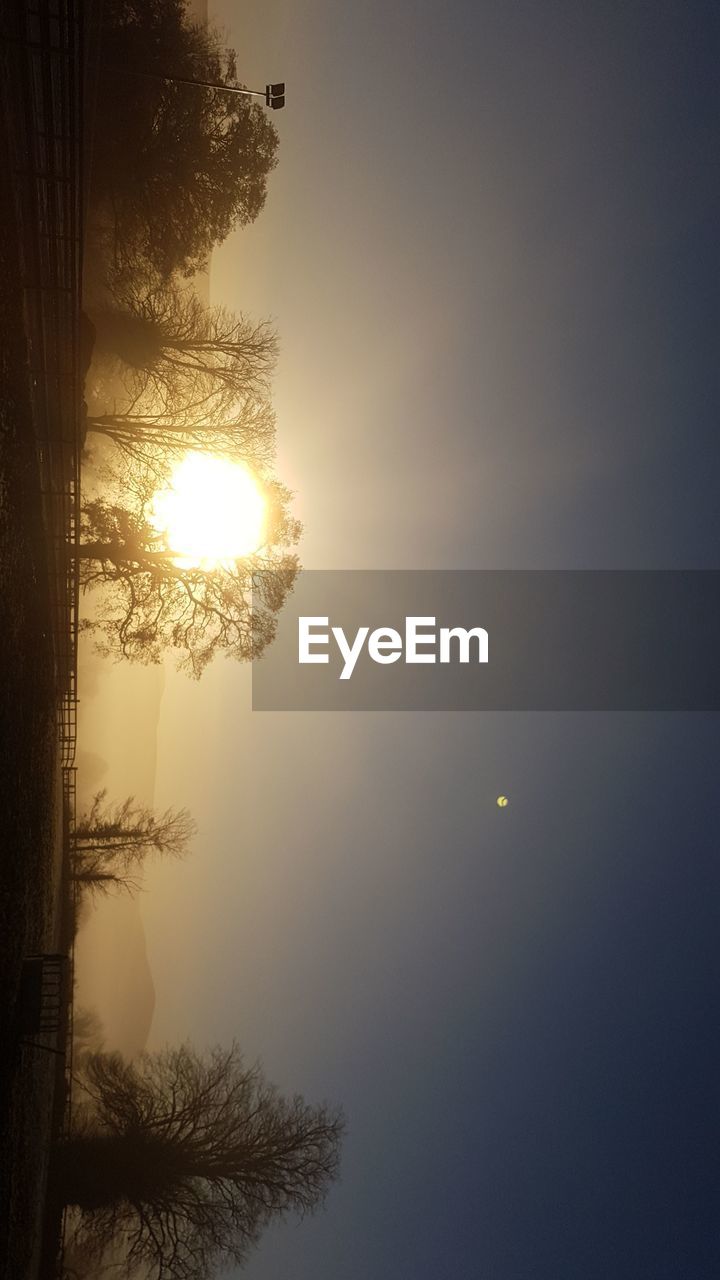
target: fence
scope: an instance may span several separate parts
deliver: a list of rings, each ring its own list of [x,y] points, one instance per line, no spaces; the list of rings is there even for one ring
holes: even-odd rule
[[[32,411],[46,537],[58,700],[58,723],[63,802],[63,875],[69,876],[75,814],[79,586],[76,551],[79,538],[80,466],[83,415],[82,266],[84,185],[83,114],[85,4],[82,0],[9,0],[3,11],[1,33],[3,109],[18,227]],[[72,1030],[73,932],[66,920],[60,923],[68,959],[67,1037],[61,1029],[65,1061],[58,1060],[63,1077],[55,1096],[63,1127],[69,1123],[72,1079]],[[76,909],[71,881],[67,893],[71,913]]]
[[[58,713],[62,767],[72,767],[75,751],[77,694],[78,578],[75,552],[79,531],[80,462],[83,397],[81,322],[83,212],[83,6],[81,0],[16,0],[6,13],[3,35],[5,105],[19,230],[32,406],[49,554],[50,585],[59,701]]]

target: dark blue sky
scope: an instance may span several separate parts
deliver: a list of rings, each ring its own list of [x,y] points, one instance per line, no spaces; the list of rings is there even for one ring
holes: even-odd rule
[[[211,671],[199,693],[173,685],[161,732],[161,801],[185,801],[200,820],[202,848],[145,908],[158,993],[157,1041],[188,1033],[201,1042],[236,1034],[282,1088],[344,1101],[349,1120],[342,1179],[322,1216],[270,1232],[246,1271],[251,1280],[710,1280],[720,1273],[718,1178],[719,725],[711,715],[250,715],[245,674]],[[246,81],[288,80],[279,162],[263,216],[216,255],[213,298],[277,320],[283,343],[278,390],[283,477],[300,492],[308,567],[720,567],[718,391],[718,7],[685,2],[402,4],[278,3],[224,7]],[[208,943],[199,957],[175,922],[194,920]]]

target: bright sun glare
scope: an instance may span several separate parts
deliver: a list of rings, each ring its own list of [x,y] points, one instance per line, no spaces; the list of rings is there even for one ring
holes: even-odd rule
[[[265,500],[251,472],[241,464],[221,458],[190,453],[174,467],[170,477],[170,487],[155,494],[150,514],[152,523],[164,539],[169,550],[177,554],[177,564],[185,568],[212,568],[252,554],[262,542],[265,513]]]

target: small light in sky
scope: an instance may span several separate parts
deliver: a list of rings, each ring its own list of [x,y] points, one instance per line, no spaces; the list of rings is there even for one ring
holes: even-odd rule
[[[500,795],[497,799],[497,803],[498,807],[503,808],[508,806],[509,801],[507,795]]]

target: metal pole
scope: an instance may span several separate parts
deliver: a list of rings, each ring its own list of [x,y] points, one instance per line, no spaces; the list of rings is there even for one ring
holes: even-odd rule
[[[142,71],[135,68],[125,67],[121,68],[117,67],[112,70],[123,73],[138,75],[150,78],[154,78],[169,83],[178,83],[216,89],[246,96],[259,96],[265,99],[266,91],[256,91],[227,85],[223,83],[196,79],[180,76],[170,76],[148,71]]]

